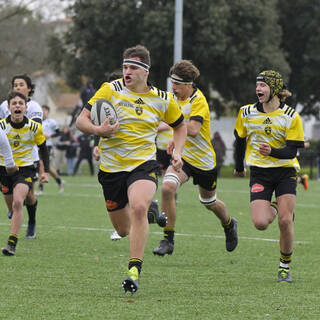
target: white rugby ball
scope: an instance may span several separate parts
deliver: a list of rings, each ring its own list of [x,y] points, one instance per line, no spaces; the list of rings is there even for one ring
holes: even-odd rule
[[[91,111],[91,119],[92,123],[98,126],[105,121],[107,117],[110,117],[110,124],[114,124],[115,123],[117,119],[117,115],[116,110],[112,103],[109,101],[105,99],[97,99],[92,106]]]

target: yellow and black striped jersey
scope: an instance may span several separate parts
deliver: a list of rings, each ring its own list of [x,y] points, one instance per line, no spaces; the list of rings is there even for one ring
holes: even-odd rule
[[[183,101],[179,100],[175,97],[182,110],[182,112],[186,122],[192,120],[196,120],[202,123],[199,134],[195,137],[188,136],[185,145],[182,156],[188,163],[195,167],[205,171],[212,170],[216,165],[216,155],[211,143],[210,124],[210,113],[208,104],[206,99],[202,92],[197,88],[192,95],[187,99]]]
[[[183,121],[183,117],[180,108],[174,100],[172,94],[168,92],[163,91],[151,86],[149,92],[145,93],[135,93],[126,88],[122,79],[118,79],[109,83],[104,83],[91,99],[87,102],[92,106],[96,100],[103,98],[109,100],[114,106],[116,110],[119,123],[119,127],[115,135],[109,138],[101,138],[99,143],[100,153],[100,170],[107,172],[130,171],[147,161],[156,159],[156,146],[155,141],[157,133],[157,129],[160,121],[164,121],[172,127],[174,127]]]
[[[161,150],[166,150],[168,145],[169,141],[173,139],[173,129],[171,128],[167,128],[169,129],[163,130],[157,133],[156,142],[157,148]]]
[[[0,121],[0,126],[2,130],[4,130],[8,138],[10,146],[12,150],[13,158],[17,166],[21,167],[26,166],[33,165],[34,161],[32,154],[32,150],[35,145],[40,145],[46,141],[45,137],[43,133],[41,124],[25,117],[21,123],[17,124],[10,121],[10,116]],[[0,156],[0,165],[3,166],[4,164],[4,160],[2,156]]]
[[[299,147],[304,147],[304,133],[301,119],[298,113],[292,108],[282,103],[279,108],[270,113],[263,112],[261,104],[250,104],[240,108],[236,122],[235,129],[239,137],[247,139],[246,148],[246,164],[250,166],[255,166],[267,168],[278,167],[294,167],[298,171],[300,167],[297,158],[291,159],[280,159],[270,156],[265,156],[259,153],[259,144],[263,142],[267,143],[273,148],[280,149],[288,145]]]

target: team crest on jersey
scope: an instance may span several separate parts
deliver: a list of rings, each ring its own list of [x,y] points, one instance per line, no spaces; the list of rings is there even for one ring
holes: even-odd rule
[[[139,116],[143,113],[143,108],[139,106],[138,105],[135,109],[136,114]]]
[[[269,135],[271,134],[272,128],[270,126],[266,126],[265,129],[264,128],[266,134]],[[272,122],[268,116],[266,120],[264,120],[263,124],[267,125],[271,125],[272,123]]]
[[[265,129],[265,133],[268,135],[270,135],[272,130],[271,127],[266,127]]]
[[[20,142],[15,140],[13,143],[13,145],[16,149],[20,144]]]

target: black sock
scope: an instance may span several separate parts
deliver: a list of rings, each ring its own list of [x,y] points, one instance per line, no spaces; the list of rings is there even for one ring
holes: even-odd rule
[[[168,240],[170,243],[174,243],[174,232],[175,234],[174,228],[169,228],[165,227],[164,230],[164,238]]]
[[[41,191],[43,191],[43,184],[39,184],[38,190],[39,189]]]
[[[222,226],[225,228],[229,228],[233,227],[233,222],[231,216],[230,216],[227,222],[228,223],[223,224],[222,222]]]
[[[290,268],[290,264],[292,259],[293,252],[289,253],[284,253],[280,251],[280,264],[279,268],[289,269]]]
[[[8,241],[8,245],[12,245],[16,246],[18,241],[18,235],[14,234],[10,234]]]
[[[137,258],[130,258],[129,260],[128,267],[129,271],[132,267],[136,267],[138,270],[139,274],[140,274],[142,266],[143,261],[141,259]]]
[[[60,178],[57,178],[55,179],[58,185],[61,185],[62,182]]]
[[[27,203],[26,207],[28,212],[29,218],[28,224],[35,224],[36,220],[37,201],[32,205],[28,205]]]

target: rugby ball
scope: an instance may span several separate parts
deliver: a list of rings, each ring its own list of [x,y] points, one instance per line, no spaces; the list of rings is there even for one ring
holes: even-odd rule
[[[110,124],[114,124],[115,123],[117,119],[117,115],[116,110],[112,103],[109,101],[105,99],[97,99],[92,106],[91,111],[91,120],[93,124],[98,126],[105,121],[107,117],[110,117]]]

